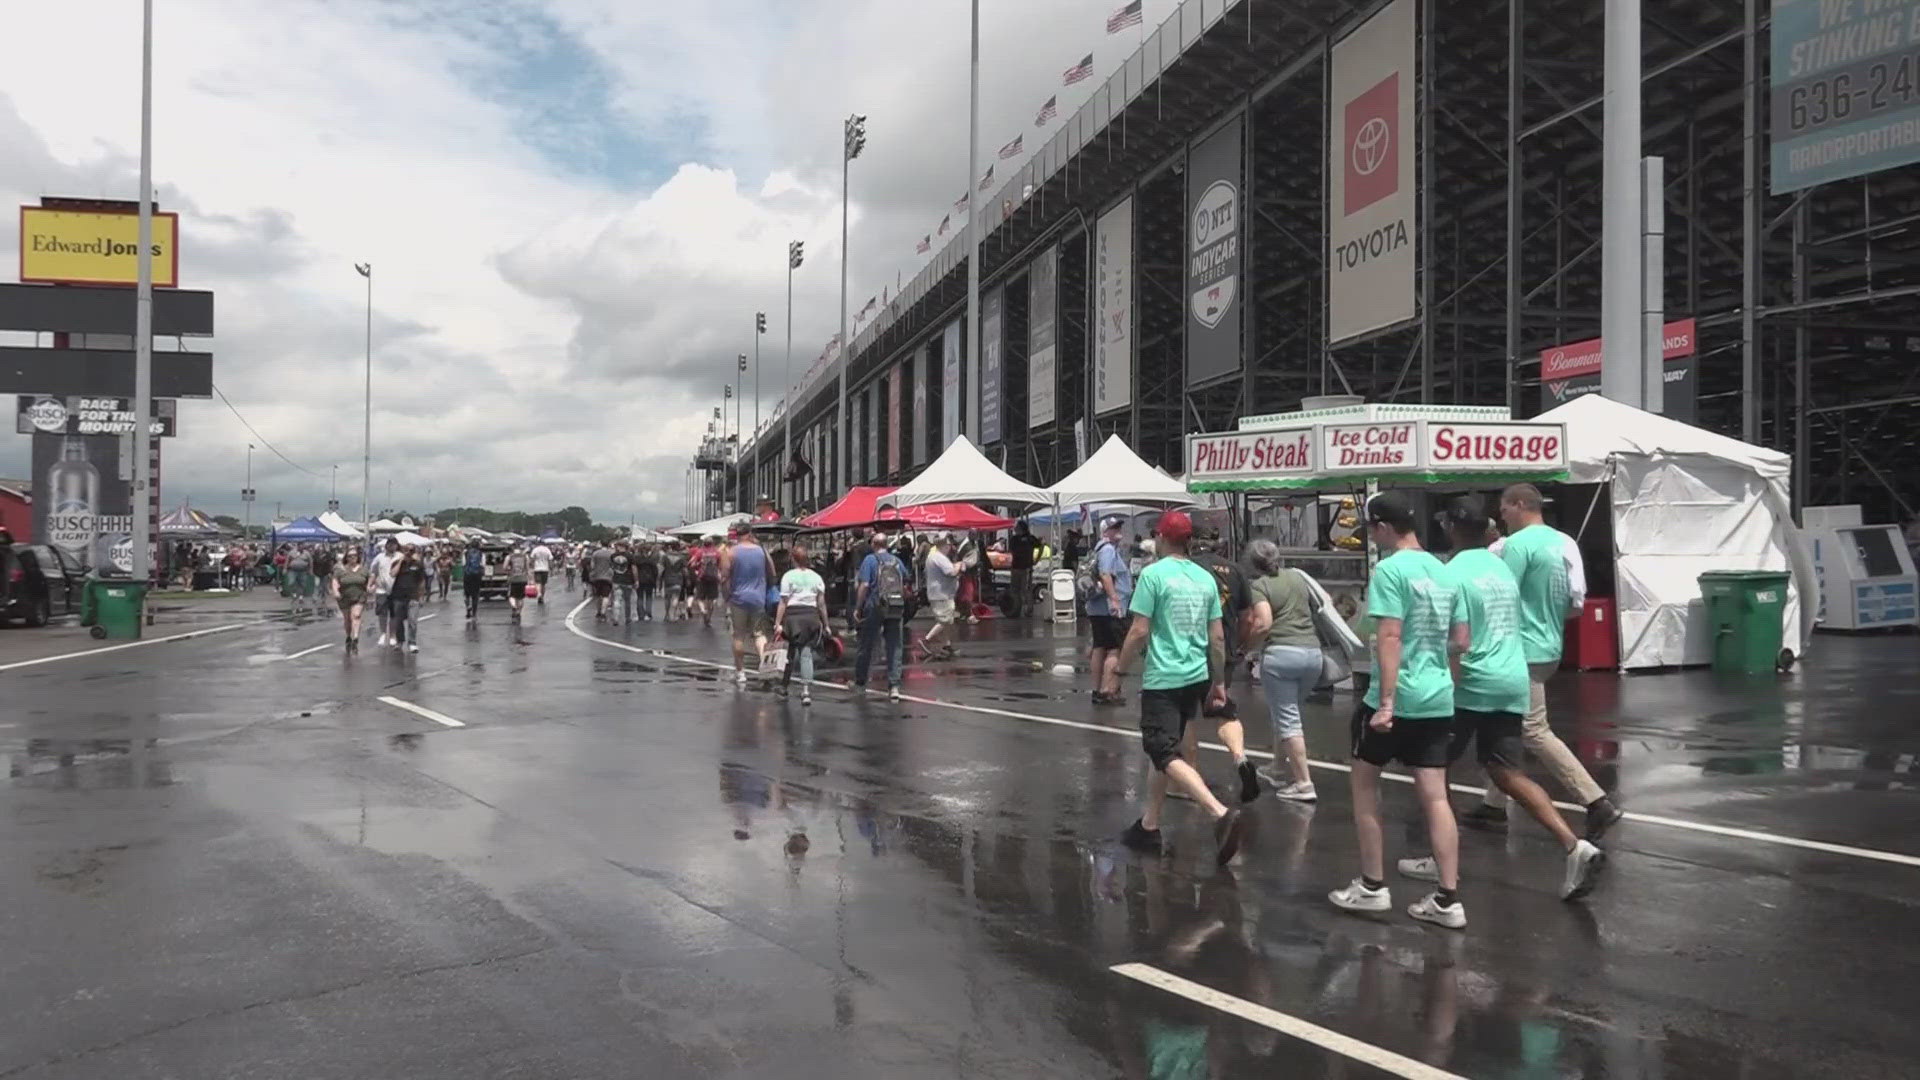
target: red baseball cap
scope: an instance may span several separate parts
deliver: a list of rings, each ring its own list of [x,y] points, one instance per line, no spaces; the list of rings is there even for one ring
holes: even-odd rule
[[[1191,518],[1186,512],[1171,510],[1163,513],[1158,520],[1155,531],[1158,536],[1164,537],[1177,543],[1183,543],[1190,539],[1193,534],[1194,528]]]

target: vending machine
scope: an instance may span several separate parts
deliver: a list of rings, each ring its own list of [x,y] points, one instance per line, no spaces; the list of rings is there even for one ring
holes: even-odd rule
[[[1820,590],[1820,628],[1834,630],[1860,630],[1920,625],[1920,576],[1897,525],[1864,525],[1859,505],[1803,508],[1803,526],[1811,546]]]

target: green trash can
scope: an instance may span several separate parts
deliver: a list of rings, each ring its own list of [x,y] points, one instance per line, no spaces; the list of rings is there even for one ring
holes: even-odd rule
[[[1698,579],[1706,606],[1709,628],[1713,638],[1712,665],[1715,671],[1753,674],[1770,673],[1791,663],[1782,650],[1784,608],[1790,575],[1787,571],[1711,571],[1700,575]]]
[[[91,627],[91,635],[96,638],[137,639],[142,635],[144,604],[147,587],[143,584],[124,579],[94,577],[87,580],[83,594],[82,623]]]

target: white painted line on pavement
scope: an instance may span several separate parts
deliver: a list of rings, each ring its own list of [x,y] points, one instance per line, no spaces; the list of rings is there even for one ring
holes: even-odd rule
[[[1347,1036],[1310,1022],[1212,989],[1145,964],[1131,963],[1111,967],[1112,972],[1265,1027],[1405,1080],[1465,1080],[1461,1076]]]
[[[405,710],[434,721],[450,728],[464,728],[467,724],[446,715],[391,696],[382,695],[376,700],[400,709]]]
[[[420,616],[419,621],[423,622],[431,620],[438,617],[440,613],[436,612]]]
[[[319,645],[281,658],[286,661],[295,660],[308,655],[327,649],[334,647],[334,643],[329,642],[325,644]]]
[[[1675,829],[1920,868],[1920,856],[1834,843],[1632,811],[1626,811],[1623,820]],[[901,701],[1138,739],[1139,730],[907,694],[902,694]],[[585,601],[567,616],[566,629],[590,642],[664,660],[729,671],[732,665],[598,638],[576,627],[573,616],[587,605]],[[1349,763],[1309,759],[1310,767],[1344,774],[1353,771]],[[1484,787],[1451,782],[1451,791],[1477,796],[1487,793]],[[1383,772],[1383,779],[1410,785],[1414,778],[1404,773]],[[1248,759],[1272,761],[1274,754],[1249,747],[1245,752]],[[1585,808],[1577,804],[1554,802],[1561,810],[1585,814]],[[1229,752],[1223,744],[1201,741],[1200,748],[1223,753]],[[815,680],[814,685],[827,689],[848,690],[840,684]]]
[[[236,623],[155,638],[148,638],[136,641],[0,665],[0,671],[4,671],[79,658],[106,653],[169,642],[191,639],[243,628],[258,623]]]

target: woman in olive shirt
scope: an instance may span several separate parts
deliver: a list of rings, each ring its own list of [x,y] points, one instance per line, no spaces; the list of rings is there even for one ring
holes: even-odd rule
[[[1311,588],[1300,571],[1281,567],[1278,547],[1271,541],[1261,539],[1248,546],[1248,559],[1258,575],[1249,585],[1253,603],[1250,642],[1264,635],[1260,672],[1274,730],[1275,761],[1267,776],[1278,798],[1311,803],[1317,799],[1306,756],[1300,706],[1319,680],[1323,655],[1313,621]],[[1288,766],[1283,774],[1281,760]]]
[[[343,616],[346,638],[345,650],[350,654],[358,653],[359,630],[365,594],[369,583],[369,576],[361,565],[361,556],[357,547],[347,551],[342,561],[332,572],[330,590]]]

